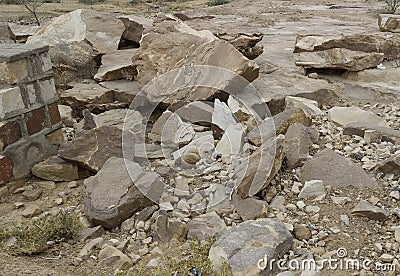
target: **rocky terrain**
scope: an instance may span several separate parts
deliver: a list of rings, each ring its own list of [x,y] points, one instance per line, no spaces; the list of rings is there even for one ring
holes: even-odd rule
[[[233,1],[224,5],[212,7],[197,1],[187,2],[192,9],[171,11],[165,2],[130,15],[97,7],[66,12],[35,28],[2,22],[0,37],[2,43],[48,44],[52,64],[64,139],[56,154],[33,166],[31,177],[0,183],[0,226],[5,229],[50,218],[57,218],[60,211],[77,216],[80,227],[77,237],[48,240],[27,250],[20,243],[18,231],[8,235],[1,232],[0,275],[177,275],[212,275],[263,275],[400,275],[400,17],[382,14],[383,4],[377,1],[260,1],[251,1]],[[301,266],[302,262],[317,264],[315,268]],[[327,259],[340,266],[328,266]],[[345,265],[358,262],[359,267]],[[202,243],[207,248],[198,252]]]

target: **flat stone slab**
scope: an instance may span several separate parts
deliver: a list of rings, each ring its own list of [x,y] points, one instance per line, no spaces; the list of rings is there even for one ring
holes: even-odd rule
[[[325,185],[329,185],[333,187],[343,187],[352,186],[358,188],[370,188],[374,189],[378,188],[378,184],[357,164],[346,158],[335,153],[333,150],[325,149],[317,154],[300,169],[298,173],[299,179],[302,182],[313,180],[322,180]]]

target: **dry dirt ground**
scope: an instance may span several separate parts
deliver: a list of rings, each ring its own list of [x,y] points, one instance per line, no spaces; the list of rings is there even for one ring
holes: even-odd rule
[[[209,14],[219,14],[234,15],[233,18],[246,18],[245,22],[236,24],[237,29],[242,27],[247,30],[275,31],[273,36],[265,35],[263,44],[268,45],[269,39],[279,39],[279,28],[283,29],[287,26],[300,26],[308,24],[308,20],[321,20],[320,31],[329,30],[330,26],[325,23],[331,20],[341,20],[344,26],[352,26],[356,29],[376,25],[376,15],[383,5],[380,1],[326,1],[308,0],[284,1],[256,0],[231,0],[229,4],[216,7],[206,7],[205,1],[159,2],[160,9],[149,8],[147,4],[130,5],[126,0],[110,1],[96,5],[85,5],[75,2],[62,0],[61,3],[44,4],[39,10],[39,15],[42,20],[82,7],[100,10],[109,10],[121,13],[140,13],[150,16],[161,10],[168,12],[183,9],[196,9]],[[112,271],[99,268],[96,260],[91,259],[78,263],[76,257],[84,244],[79,243],[73,244],[64,243],[38,256],[26,257],[16,257],[0,251],[0,275],[112,275]],[[369,256],[374,246],[371,240],[379,241],[384,243],[386,233],[384,228],[378,223],[355,217],[350,226],[341,225],[342,234],[337,235],[332,238],[325,240],[327,251],[343,247],[350,252],[357,249],[361,249],[359,256]],[[55,190],[45,190],[41,197],[37,202],[46,211],[53,212],[60,208],[54,201],[61,191],[68,192],[68,200],[60,207],[73,206],[80,206],[81,199],[83,194],[83,184],[81,181],[78,188],[72,189],[68,188],[66,183],[59,183]],[[23,200],[20,195],[9,195],[0,204],[0,227],[6,227],[24,221],[20,210],[15,208],[14,203]],[[383,185],[381,189],[373,192],[366,190],[361,191],[350,188],[332,191],[330,195],[347,196],[353,200],[352,205],[360,198],[369,198],[373,195],[385,202],[386,207],[396,207],[396,202],[389,200],[387,196],[391,188]],[[30,22],[32,18],[23,7],[15,5],[6,5],[0,4],[0,23],[11,21],[21,21]],[[338,226],[343,209],[350,208],[348,204],[342,207],[335,205],[329,200],[319,205],[321,209],[320,213],[321,217],[327,217],[325,228],[330,228]],[[258,61],[262,69],[264,60],[276,64],[284,57],[275,55],[266,48],[264,54]],[[288,203],[297,201],[297,196],[287,194]],[[336,272],[337,275],[350,275],[349,272]],[[114,236],[118,237],[118,233],[108,233],[110,237]],[[283,191],[285,187],[281,185],[278,194]],[[221,29],[231,27],[220,25]],[[331,275],[335,273],[329,274],[325,272],[321,275]],[[304,223],[312,223],[312,221],[304,221]]]

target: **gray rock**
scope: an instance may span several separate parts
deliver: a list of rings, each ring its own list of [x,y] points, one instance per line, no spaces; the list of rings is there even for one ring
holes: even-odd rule
[[[46,180],[55,181],[71,181],[79,179],[78,173],[78,169],[74,164],[69,163],[57,156],[54,156],[49,158],[44,161],[37,164],[33,166],[32,171],[33,175]]]
[[[283,158],[283,146],[284,136],[280,135],[275,139],[271,140],[253,153],[250,157],[240,164],[237,170],[236,179],[241,180],[237,185],[237,190],[239,195],[243,198],[257,194],[260,191],[268,186],[281,167]]]
[[[285,135],[284,148],[284,153],[288,161],[287,165],[290,170],[302,164],[306,159],[309,155],[309,149],[313,143],[310,138],[306,127],[299,123],[295,123],[289,127]]]
[[[91,130],[74,139],[71,143],[62,145],[59,150],[58,156],[66,160],[78,163],[85,168],[95,172],[99,171],[108,158],[112,156],[117,157],[122,157],[122,130],[115,127],[99,127]]]
[[[112,157],[105,162],[102,169],[95,175],[85,180],[85,186],[86,190],[84,200],[84,211],[87,217],[95,223],[109,229],[118,226],[121,222],[130,217],[136,212],[141,210],[146,207],[153,204],[152,199],[157,202],[163,191],[163,185],[155,173],[145,172],[139,164],[120,158]]]
[[[216,126],[223,131],[227,130],[229,126],[238,124],[237,123],[237,122],[228,106],[223,102],[222,102],[218,99],[215,100],[213,115],[212,113],[212,124]]]
[[[215,271],[221,270],[224,262],[228,262],[233,275],[257,275],[262,271],[255,265],[257,261],[266,257],[269,259],[282,257],[291,247],[292,240],[292,236],[283,223],[276,219],[265,219],[252,220],[241,223],[236,226],[224,231],[211,248],[209,252],[209,258]]]
[[[93,252],[95,248],[100,248],[103,246],[104,242],[104,241],[102,237],[97,237],[87,243],[81,250],[78,256],[81,258],[87,258]]]
[[[216,212],[208,212],[210,213],[203,214],[195,217],[187,223],[188,232],[186,238],[191,239],[195,237],[200,241],[205,241],[209,237],[216,237],[227,228],[226,224],[225,224],[224,220],[219,217]]]
[[[399,179],[400,177],[400,154],[396,154],[398,155],[395,155],[386,160],[376,168],[377,173],[378,172],[382,172],[386,174],[394,174],[394,179]]]
[[[22,216],[27,218],[31,218],[40,214],[43,212],[39,205],[35,204],[30,204],[29,206],[25,208],[26,209],[22,212]]]
[[[323,113],[318,107],[318,102],[316,101],[300,97],[287,96],[285,99],[285,109],[300,109],[311,116],[318,116],[323,115]]]
[[[296,224],[294,227],[293,232],[295,237],[300,240],[307,240],[311,238],[312,236],[311,231],[304,225],[300,224]]]
[[[328,110],[328,119],[333,122],[337,124],[342,126],[346,126],[353,123],[364,123],[385,126],[387,121],[383,118],[369,111],[365,111],[360,108],[355,106],[350,107],[334,107]]]
[[[325,194],[325,189],[324,182],[320,180],[313,180],[305,182],[304,186],[300,192],[298,196],[300,198],[304,198],[317,197],[321,196]]]
[[[212,115],[214,110],[213,105],[213,104],[208,102],[202,101],[193,101],[195,102],[190,102],[175,110],[175,114],[176,113],[180,116],[183,121],[193,123],[211,123],[212,121]]]
[[[363,123],[357,122],[359,123],[351,123],[346,125],[343,131],[343,135],[356,135],[361,137],[365,137],[365,134],[368,130],[373,131],[373,136],[370,142],[375,142],[376,140],[381,141],[387,141],[396,144],[400,144],[400,131],[387,127],[371,123],[361,122]]]
[[[366,187],[373,188],[377,188],[378,184],[358,165],[347,159],[335,153],[333,150],[325,149],[314,156],[311,160],[306,162],[303,167],[299,170],[298,175],[301,182],[318,179],[323,181],[324,184],[334,187],[341,187],[352,186],[358,188],[362,188]]]
[[[355,207],[352,211],[352,214],[359,216],[366,217],[372,220],[375,220],[384,221],[388,218],[389,214],[389,212],[388,211],[383,209],[376,206],[374,206],[367,201],[365,200],[361,200]]]
[[[173,238],[175,238],[182,242],[187,237],[188,229],[186,223],[180,221],[176,218],[169,218],[168,214],[164,211],[160,211],[156,217],[154,232],[154,239],[159,242],[165,243],[169,242]]]
[[[250,197],[244,199],[235,193],[233,193],[232,196],[232,204],[235,208],[244,221],[247,220],[252,220],[260,218],[264,218],[267,216],[268,210],[268,205],[265,201]]]
[[[97,238],[102,236],[105,232],[104,228],[100,225],[94,227],[82,229],[79,234],[79,238],[82,239],[92,239]]]
[[[115,268],[124,269],[126,270],[133,266],[133,262],[128,256],[124,254],[119,250],[112,246],[107,244],[105,244],[100,251],[98,256],[99,260],[99,265],[102,266],[109,266]]]
[[[151,19],[147,19],[147,18],[135,15],[131,14],[133,15],[121,15],[119,18],[123,23],[125,26],[125,30],[122,35],[123,39],[131,41],[139,45],[142,38],[143,33],[146,29],[151,27],[153,23]]]
[[[380,31],[385,32],[387,32],[400,33],[400,17],[399,15],[391,14],[379,14],[378,17],[378,24]]]
[[[93,78],[97,81],[109,81],[123,79],[133,80],[137,73],[136,67],[134,66],[132,61],[135,57],[136,49],[129,49],[125,50],[117,50],[109,52],[102,56],[101,63],[102,63],[96,74]]]

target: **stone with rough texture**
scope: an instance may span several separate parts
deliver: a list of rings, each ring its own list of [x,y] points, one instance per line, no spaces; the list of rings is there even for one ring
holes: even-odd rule
[[[123,39],[131,41],[139,45],[142,38],[143,33],[145,29],[151,27],[153,23],[151,19],[146,18],[132,14],[133,15],[121,15],[119,18],[123,23],[125,27],[125,31],[123,32],[122,37]]]
[[[289,169],[292,169],[299,166],[306,160],[309,155],[309,149],[313,143],[310,138],[307,129],[304,125],[299,123],[295,123],[289,127],[285,135],[284,148],[284,153],[287,159],[287,165]]]
[[[323,181],[319,180],[313,180],[305,182],[304,186],[301,190],[298,196],[300,198],[304,198],[317,197],[321,196],[325,194],[325,189]]]
[[[342,126],[346,126],[352,123],[363,123],[374,124],[382,126],[386,126],[386,120],[383,118],[369,111],[365,111],[360,108],[355,106],[349,107],[334,107],[328,110],[328,119],[333,122],[337,124]]]
[[[99,224],[108,229],[115,228],[122,222],[144,208],[153,204],[149,197],[153,200],[158,200],[163,190],[163,185],[154,172],[145,172],[139,164],[120,158],[112,157],[105,162],[102,169],[96,175],[86,179],[84,183],[86,190],[84,200],[84,211],[87,217],[96,224]]]
[[[176,110],[175,112],[180,116],[183,121],[193,123],[211,123],[212,119],[213,110],[213,106],[212,103],[203,101],[193,101],[195,102],[190,102],[177,109]]]
[[[170,104],[177,100],[189,101],[200,100],[205,100],[225,89],[231,84],[231,88],[238,92],[247,85],[246,81],[239,81],[236,74],[251,82],[258,77],[259,68],[254,62],[247,59],[232,45],[217,38],[209,31],[196,31],[184,23],[170,20],[161,22],[152,29],[148,30],[142,39],[137,58],[134,62],[138,70],[138,81],[144,84],[149,82],[158,76],[174,69],[181,68],[176,72],[181,77],[178,82],[176,73],[161,82],[153,83],[147,87],[146,96],[152,102]],[[193,76],[193,65],[207,65],[216,67],[203,67]],[[217,74],[219,72],[219,78],[209,78],[209,75]],[[208,87],[195,85],[206,81]],[[230,70],[222,73],[219,68]],[[187,88],[176,91],[183,86]]]
[[[360,51],[353,51],[348,49],[340,48],[334,48],[316,52],[305,52],[295,53],[295,59],[296,65],[301,66],[305,68],[316,68],[343,69],[351,71],[361,71],[369,68],[373,68],[380,64],[384,59],[384,53],[367,53]]]
[[[373,131],[373,140],[377,139],[381,141],[385,141],[390,142],[396,144],[400,144],[400,131],[395,129],[379,125],[374,123],[360,122],[352,123],[346,125],[343,131],[343,135],[356,135],[362,137],[364,137],[367,130]]]
[[[252,220],[243,222],[232,228],[225,230],[212,246],[209,252],[209,258],[213,266],[214,271],[219,271],[223,268],[223,263],[227,262],[233,275],[258,275],[262,272],[256,265],[258,260],[263,259],[266,255],[267,259],[283,257],[290,248],[292,243],[293,237],[282,222],[277,219],[264,219]]]
[[[366,217],[373,220],[385,221],[388,217],[389,216],[389,212],[388,211],[378,207],[371,204],[367,201],[365,200],[361,200],[354,208],[351,213],[355,215],[360,216]]]
[[[29,37],[27,43],[45,43],[50,45],[50,55],[55,70],[56,82],[65,84],[76,79],[89,78],[93,76],[95,72],[96,64],[95,57],[113,50],[117,50],[124,28],[123,24],[113,13],[101,12],[90,9],[78,9],[52,19],[49,23],[45,24],[39,28],[33,36]]]
[[[98,256],[99,260],[99,265],[102,266],[110,266],[114,268],[124,269],[126,270],[133,266],[133,261],[126,255],[121,252],[121,251],[110,245],[107,244],[103,246],[103,247],[100,251]]]
[[[399,179],[400,177],[400,154],[396,154],[398,155],[395,155],[386,160],[376,168],[377,173],[378,172],[382,172],[386,174],[394,174],[394,179]]]
[[[339,155],[332,150],[328,149],[324,149],[323,151],[319,152],[310,160],[306,162],[298,172],[299,180],[302,182],[313,180],[322,180],[324,184],[334,187],[343,187],[352,186],[358,188],[370,188],[374,189],[378,188],[378,184],[357,164],[353,163],[351,160]]]
[[[240,165],[237,171],[236,180],[240,182],[237,184],[237,192],[243,199],[254,195],[268,186],[281,167],[283,159],[283,146],[284,136],[280,134],[279,136],[265,143]]]
[[[227,41],[230,43],[245,56],[249,59],[252,60],[256,58],[263,53],[263,46],[258,44],[263,38],[263,33],[252,33],[254,34],[240,33],[235,34],[227,33],[217,33],[216,35],[219,39]]]
[[[224,220],[219,217],[216,212],[208,212],[210,213],[203,214],[195,217],[187,223],[188,232],[187,236],[189,240],[190,239],[196,237],[200,241],[204,241],[208,239],[208,237],[212,237],[216,238],[223,231],[227,228],[226,224],[225,224]]]
[[[390,14],[379,14],[378,17],[378,24],[380,31],[385,32],[387,32],[400,33],[400,15]]]
[[[235,193],[232,196],[232,203],[235,208],[244,221],[248,220],[252,220],[260,218],[264,218],[267,216],[268,210],[268,205],[264,200],[260,200],[251,197],[244,199]]]
[[[285,109],[301,109],[306,113],[312,116],[318,116],[323,115],[323,112],[319,109],[317,101],[312,100],[300,97],[287,96],[285,99]]]
[[[44,211],[36,204],[30,204],[29,206],[25,208],[26,209],[22,212],[22,216],[24,217],[31,218],[38,215],[42,213]]]
[[[126,50],[118,50],[110,52],[102,56],[101,65],[94,78],[97,81],[109,81],[123,79],[133,80],[137,73],[135,66],[133,64],[132,59],[134,59],[136,53],[136,49],[128,49]]]
[[[384,33],[376,32],[370,32],[368,33],[364,33],[345,35],[297,35],[294,53],[320,51],[336,48],[346,49],[354,51],[361,51],[367,53],[383,53],[386,60],[394,60],[398,58],[400,53],[400,37],[388,36]]]
[[[55,156],[49,158],[44,161],[37,164],[32,168],[32,174],[38,177],[46,180],[55,181],[71,181],[79,179],[78,172],[78,168],[74,165],[65,161],[59,157]]]
[[[216,126],[220,129],[224,131],[226,131],[229,126],[237,124],[237,122],[228,106],[223,102],[218,99],[215,100],[213,115],[212,113],[212,124]]]
[[[0,155],[0,185],[8,182],[12,179],[13,175],[13,162],[9,157]]]
[[[98,128],[95,128],[82,134],[70,143],[62,145],[59,150],[58,155],[63,159],[77,163],[85,168],[95,172],[99,171],[105,162],[111,157],[122,157],[122,132],[119,128],[113,127],[102,127]]]
[[[242,148],[244,144],[244,130],[242,125],[238,123],[236,123],[228,126],[221,139],[216,146],[215,151],[218,153],[222,154],[223,159],[224,158],[226,157],[230,159],[233,156],[237,156],[242,150]]]

